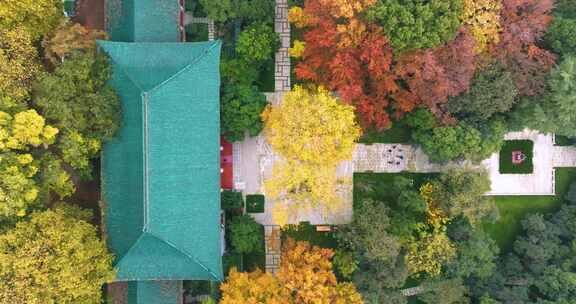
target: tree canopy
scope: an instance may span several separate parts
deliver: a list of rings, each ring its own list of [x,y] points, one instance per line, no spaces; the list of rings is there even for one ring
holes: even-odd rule
[[[228,83],[222,87],[221,106],[221,132],[227,140],[232,142],[236,141],[240,141],[244,139],[246,133],[250,136],[256,136],[263,130],[263,123],[260,115],[263,111],[268,103],[265,95],[259,92],[257,87],[251,85]]]
[[[63,2],[59,0],[4,0],[0,9],[0,28],[10,30],[21,26],[34,41],[39,38],[52,31],[58,24],[63,17]]]
[[[62,205],[51,210],[33,213],[28,220],[17,223],[15,228],[5,233],[0,235],[0,279],[2,283],[0,287],[0,303],[92,303],[96,304],[101,302],[101,288],[104,283],[111,281],[114,277],[112,266],[113,257],[108,253],[104,242],[98,239],[95,227],[89,223],[90,213],[75,207]]]
[[[107,34],[104,32],[96,30],[90,30],[78,23],[71,22],[64,19],[53,33],[44,37],[42,44],[44,51],[44,55],[52,64],[57,65],[66,57],[70,56],[74,52],[90,52],[95,50],[96,46],[96,39],[103,39],[107,38]]]
[[[263,235],[262,226],[255,221],[250,215],[243,215],[241,216],[237,216],[233,218],[228,226],[229,230],[231,242],[235,252],[240,253],[244,253],[259,252],[261,249],[264,241],[262,237]]]
[[[280,267],[275,276],[269,273],[263,273],[258,270],[251,273],[241,273],[233,269],[225,282],[221,285],[222,295],[221,304],[262,303],[286,303],[290,304],[303,303],[313,303],[317,302],[335,304],[359,304],[363,303],[361,295],[357,293],[356,288],[350,283],[338,283],[332,269],[332,264],[330,260],[333,256],[333,250],[312,246],[306,242],[298,242],[288,239],[283,248]]]
[[[401,52],[417,49],[430,48],[436,47],[454,38],[458,28],[461,24],[460,17],[463,13],[463,2],[460,0],[442,0],[425,2],[414,0],[395,0],[393,1],[379,1],[367,11],[367,16],[369,20],[373,20],[382,26],[393,47],[396,51]]]
[[[272,59],[279,46],[280,41],[277,32],[276,34],[270,25],[263,23],[254,23],[242,31],[239,35],[236,47],[237,53],[245,60],[252,63],[260,64]]]

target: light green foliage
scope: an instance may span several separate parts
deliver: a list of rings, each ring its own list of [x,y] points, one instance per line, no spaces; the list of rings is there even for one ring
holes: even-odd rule
[[[62,0],[3,0],[0,6],[0,29],[12,29],[22,26],[34,40],[52,31],[58,24],[63,15]]]
[[[448,106],[450,112],[455,114],[460,118],[464,118],[482,122],[490,118],[497,113],[503,113],[509,111],[516,101],[519,93],[515,86],[511,73],[506,71],[499,65],[494,64],[487,67],[476,75],[468,92],[453,98],[450,98]]]
[[[269,60],[272,60],[275,53],[279,46],[279,36],[270,25],[263,23],[256,23],[251,25],[242,31],[239,36],[236,47],[236,50],[241,58],[251,63],[262,63]]]
[[[84,137],[79,133],[75,131],[71,131],[69,132],[64,132],[60,138],[59,147],[60,148],[63,160],[79,172],[83,177],[88,178],[90,177],[92,172],[91,159],[97,157],[101,147],[101,142],[97,139]]]
[[[438,46],[453,39],[461,22],[460,19],[463,9],[463,4],[461,0],[437,0],[431,1],[409,0],[380,0],[378,3],[367,11],[368,20],[375,21],[381,25],[395,50],[401,52],[417,49],[430,48]]]
[[[483,195],[490,190],[490,181],[488,173],[484,170],[479,170],[463,167],[448,170],[432,181],[433,188],[432,197],[444,214],[450,218],[455,218],[459,216],[463,216],[468,219],[471,223],[476,224],[487,218],[494,220],[497,218],[497,209],[492,198]]]
[[[353,254],[347,251],[342,250],[338,249],[335,253],[332,263],[338,273],[345,279],[351,279],[352,275],[358,268],[358,261],[355,259]]]
[[[63,160],[86,176],[90,176],[90,168],[89,159],[97,155],[100,148],[101,142],[111,138],[119,127],[120,119],[120,106],[118,98],[107,82],[111,75],[111,70],[107,58],[103,55],[76,54],[68,59],[51,74],[47,74],[40,78],[35,87],[35,103],[42,111],[47,119],[54,123],[64,133],[57,145],[63,153]]]
[[[41,166],[39,175],[40,175],[41,196],[45,196],[42,201],[48,201],[52,192],[56,194],[62,199],[71,196],[76,191],[75,186],[71,179],[70,174],[63,169],[61,160],[51,152],[47,152],[42,155],[40,162]]]
[[[46,147],[54,142],[57,134],[59,130],[49,125],[45,125],[45,119],[34,110],[27,110],[16,114],[13,116],[7,113],[0,111],[0,152],[12,150],[28,150],[29,146],[36,147],[43,145]]]
[[[209,17],[218,22],[225,22],[232,19],[236,19],[236,18],[248,21],[263,21],[271,23],[273,19],[275,2],[272,0],[221,0],[217,1],[211,0],[199,0],[199,2]]]
[[[37,203],[39,188],[34,178],[38,171],[38,165],[30,154],[17,154],[10,152],[0,154],[0,218],[4,217],[9,218],[19,216],[25,216],[30,207]]]
[[[263,242],[263,235],[262,226],[255,221],[250,215],[241,215],[233,218],[228,228],[231,235],[231,242],[235,252],[243,254],[245,253],[258,252],[261,250]]]
[[[433,162],[443,162],[454,160],[464,159],[478,162],[487,158],[493,153],[499,150],[503,142],[506,131],[506,124],[499,118],[492,119],[477,127],[470,123],[462,121],[453,126],[440,126],[430,127],[430,119],[425,116],[432,116],[432,113],[425,114],[421,111],[428,111],[421,109],[413,113],[409,114],[408,123],[414,129],[412,133],[412,138],[416,143],[420,145]],[[412,115],[422,116],[418,119],[410,118]],[[419,121],[425,121],[423,124]]]
[[[438,276],[441,274],[443,265],[452,261],[456,255],[456,249],[454,245],[448,237],[443,229],[435,229],[431,232],[429,232],[422,230],[418,240],[412,242],[407,245],[407,253],[405,257],[405,262],[409,270],[410,274],[418,276],[424,273],[432,277]]]
[[[533,104],[532,113],[527,113],[524,121],[529,127],[534,128],[543,132],[550,132],[565,136],[572,137],[576,136],[576,57],[569,56],[564,58],[560,64],[552,70],[548,80],[548,90],[543,96],[527,101]]]
[[[101,303],[101,288],[104,283],[111,281],[114,277],[112,266],[113,257],[108,253],[104,242],[98,239],[95,227],[89,223],[90,213],[76,207],[61,205],[54,209],[32,214],[29,220],[20,222],[12,229],[0,236],[0,303],[21,303],[32,304],[55,303],[68,303],[97,304]]]
[[[237,85],[231,84],[223,87],[221,118],[221,131],[227,140],[232,142],[243,140],[246,132],[251,136],[256,136],[263,130],[263,123],[260,115],[268,103],[267,103],[265,95],[259,92],[257,87],[246,85]]]

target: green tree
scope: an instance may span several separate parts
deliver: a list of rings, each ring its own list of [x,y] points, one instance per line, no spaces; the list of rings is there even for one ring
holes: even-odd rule
[[[545,38],[547,45],[555,52],[563,56],[572,56],[576,55],[576,16],[574,19],[561,17],[562,16],[556,16],[547,31]]]
[[[26,215],[29,209],[33,206],[37,204],[39,189],[37,182],[34,178],[38,171],[38,164],[34,160],[31,154],[18,154],[11,152],[0,154],[0,218],[12,218],[17,216],[21,217]]]
[[[442,303],[443,304],[469,303],[469,302],[466,296],[467,291],[466,287],[460,279],[453,279],[436,282],[433,282],[424,284],[429,291],[418,296],[418,299],[425,303],[430,304]]]
[[[89,223],[90,217],[90,212],[82,210],[76,207],[61,205],[54,209],[32,214],[29,220],[20,222],[12,229],[0,236],[0,299],[0,303],[95,303],[101,303],[101,288],[104,283],[111,281],[114,277],[112,266],[113,256],[107,252],[105,243],[97,238],[97,229]]]
[[[395,50],[402,52],[417,49],[431,48],[442,45],[444,43],[453,39],[456,35],[457,30],[461,24],[460,17],[463,11],[463,1],[453,0],[421,1],[417,0],[393,0],[391,1],[379,0],[377,4],[367,10],[367,16],[370,21],[375,21],[381,25]]]
[[[270,25],[263,23],[256,23],[249,26],[240,33],[236,46],[236,50],[243,60],[252,63],[262,63],[273,59],[275,53],[279,46],[279,36]]]
[[[107,82],[111,76],[111,68],[106,57],[102,55],[75,53],[51,74],[47,74],[41,77],[34,87],[36,105],[41,109],[46,118],[59,128],[64,133],[57,145],[63,153],[63,160],[79,171],[84,176],[90,176],[91,170],[89,163],[91,158],[97,155],[102,142],[113,137],[119,127],[120,119],[120,106],[118,97]]]
[[[400,245],[397,238],[388,232],[390,226],[389,209],[385,203],[368,199],[361,202],[361,207],[355,210],[352,222],[338,230],[337,236],[340,243],[349,248],[359,257],[368,261],[379,262],[393,264],[396,260],[400,253]]]
[[[519,93],[515,86],[511,73],[505,70],[497,64],[493,64],[481,71],[476,75],[468,92],[460,95],[449,100],[448,107],[451,113],[455,114],[460,118],[466,118],[483,122],[497,113],[503,113],[509,111],[516,101]]]
[[[467,168],[464,167],[451,169],[443,173],[436,179],[431,182],[433,186],[432,198],[445,215],[451,218],[462,216],[468,219],[471,223],[476,224],[487,218],[494,220],[497,218],[497,209],[493,199],[483,195],[491,189],[489,176],[487,171]]]
[[[249,85],[236,84],[229,84],[222,87],[223,93],[221,97],[222,102],[221,109],[221,132],[227,140],[232,142],[236,141],[240,141],[244,139],[246,132],[250,136],[256,136],[263,130],[263,123],[260,115],[267,105],[266,96],[258,91],[257,87]]]
[[[0,10],[0,29],[13,29],[17,27],[23,27],[28,34],[35,40],[52,31],[63,17],[63,8],[61,0],[3,0]]]
[[[570,56],[566,56],[558,66],[553,69],[548,79],[547,92],[543,95],[536,98],[526,99],[523,107],[525,112],[521,112],[525,117],[521,118],[525,125],[543,132],[550,132],[570,137],[576,136],[576,57]]]
[[[231,233],[230,239],[235,252],[243,254],[245,253],[258,252],[262,251],[263,235],[262,226],[255,221],[251,216],[248,215],[236,216],[232,219],[228,228],[230,235]]]
[[[200,3],[209,17],[218,22],[225,22],[232,19],[239,19],[247,21],[261,21],[271,23],[273,19],[275,2],[272,0],[221,0],[217,1],[209,0],[199,0]]]
[[[486,122],[476,124],[472,122],[462,121],[455,125],[445,126],[432,125],[427,122],[421,123],[417,120],[428,119],[425,117],[433,114],[422,114],[423,109],[416,112],[409,114],[407,120],[408,124],[413,128],[412,136],[412,140],[421,146],[424,151],[432,161],[441,162],[464,159],[478,162],[487,158],[493,153],[499,150],[504,140],[504,136],[506,132],[506,125],[502,119],[498,117],[493,118]],[[423,116],[417,119],[410,118],[414,115]]]
[[[336,271],[345,279],[350,279],[352,275],[358,268],[358,261],[355,259],[353,254],[347,251],[342,250],[338,249],[335,252],[332,262]]]

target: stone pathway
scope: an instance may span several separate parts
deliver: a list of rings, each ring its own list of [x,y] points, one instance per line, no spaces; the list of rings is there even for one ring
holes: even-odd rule
[[[280,265],[281,255],[281,231],[280,226],[274,225],[265,225],[264,228],[265,240],[266,262],[265,267],[266,272],[276,273]]]
[[[291,69],[290,60],[288,49],[290,48],[290,25],[288,21],[288,0],[276,0],[275,15],[275,32],[279,34],[280,40],[280,46],[275,58],[275,92],[283,92],[290,91],[291,87],[290,80]]]
[[[555,146],[553,150],[553,163],[554,167],[576,167],[576,147],[570,146]]]

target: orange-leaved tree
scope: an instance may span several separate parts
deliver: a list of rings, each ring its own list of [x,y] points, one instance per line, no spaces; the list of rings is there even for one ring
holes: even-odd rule
[[[297,242],[289,238],[284,245],[280,267],[275,276],[269,273],[263,273],[259,270],[251,273],[240,273],[233,269],[224,284],[221,285],[222,295],[221,304],[242,304],[246,303],[283,304],[314,304],[318,303],[335,304],[359,304],[363,303],[362,297],[357,291],[354,285],[350,283],[338,283],[333,271],[331,259],[334,253],[331,249],[326,249],[313,246],[306,242]]]

